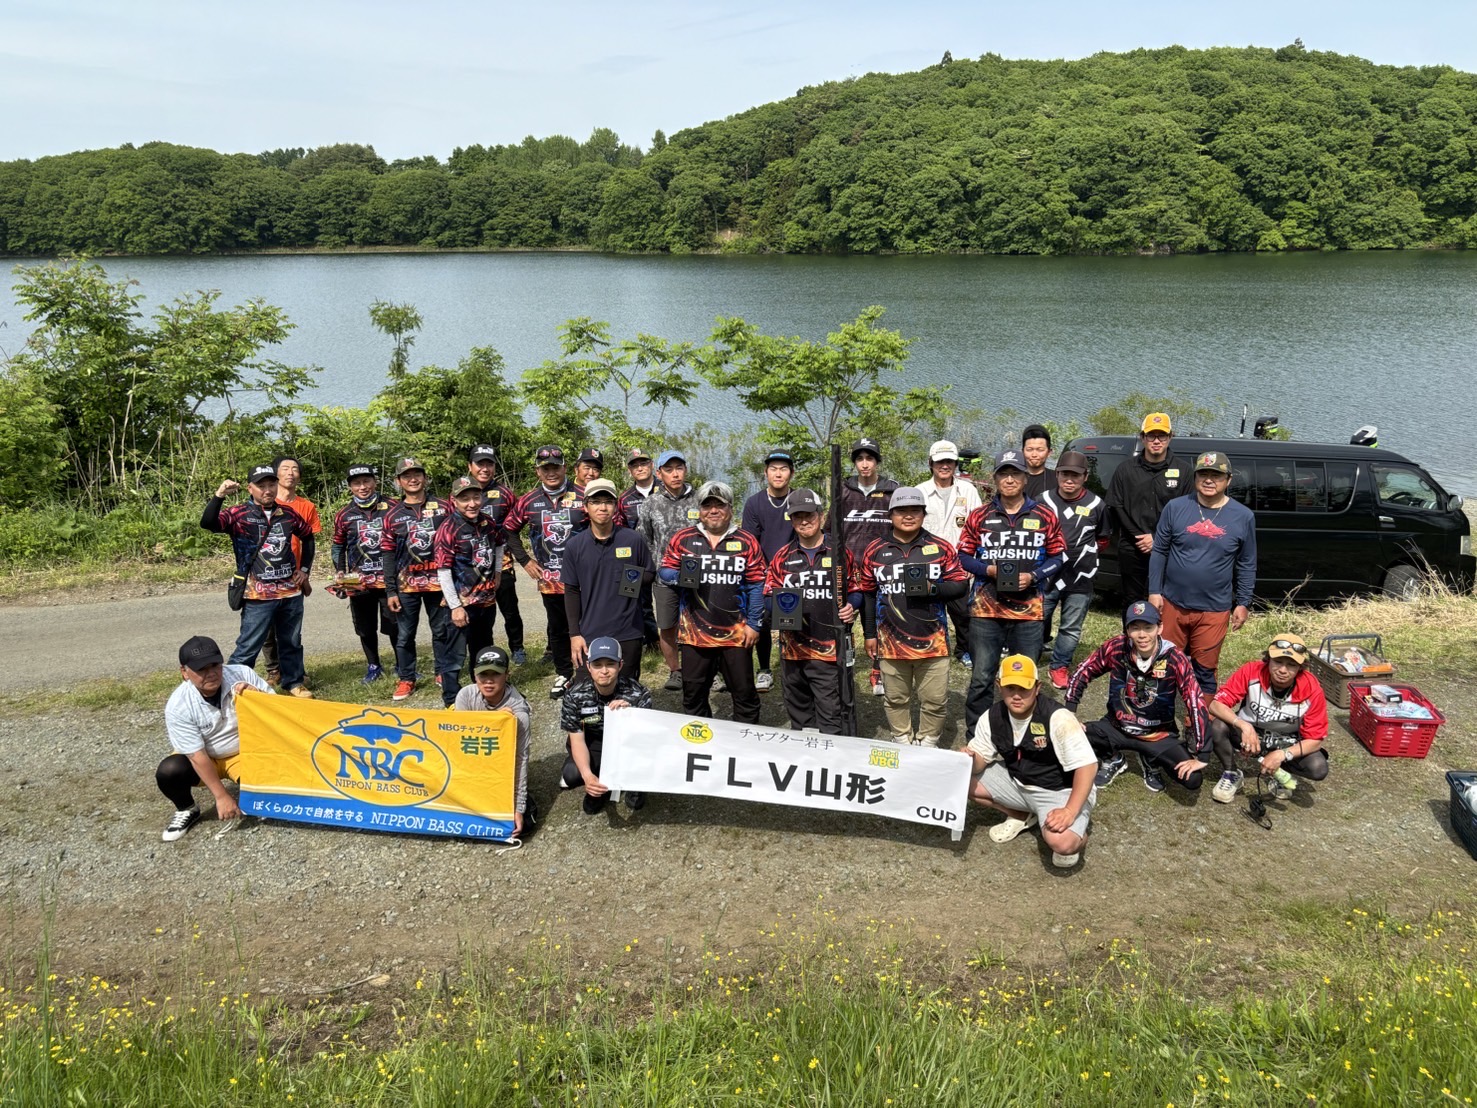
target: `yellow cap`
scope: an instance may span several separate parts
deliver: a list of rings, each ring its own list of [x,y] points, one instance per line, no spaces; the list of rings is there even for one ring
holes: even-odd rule
[[[1038,681],[1037,667],[1034,661],[1025,655],[1015,654],[1003,658],[1000,664],[998,680],[1002,686],[1015,685],[1024,688],[1034,687]]]
[[[1141,426],[1141,433],[1160,432],[1167,434],[1172,434],[1172,428],[1170,418],[1165,412],[1153,412],[1145,416]]]

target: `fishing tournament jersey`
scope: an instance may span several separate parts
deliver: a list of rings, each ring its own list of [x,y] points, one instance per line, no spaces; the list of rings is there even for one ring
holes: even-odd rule
[[[352,501],[336,513],[332,537],[333,548],[339,555],[335,560],[335,568],[348,572],[358,572],[362,589],[379,589],[384,587],[381,556],[387,521],[392,509],[392,502],[380,497],[366,507],[362,507]]]
[[[453,511],[442,517],[433,540],[434,559],[437,570],[450,569],[458,598],[468,607],[484,607],[496,603],[495,577],[500,567],[499,547],[502,543],[503,532],[485,515],[479,514],[474,522]]]
[[[924,565],[929,581],[969,581],[969,577],[960,564],[954,546],[924,529],[908,544],[899,543],[892,534],[869,545],[857,573],[857,591],[876,594],[875,605],[877,638],[881,657],[890,660],[920,660],[949,656],[945,602],[937,597],[908,597],[905,592],[905,565]]]
[[[1328,723],[1326,699],[1318,679],[1304,668],[1298,674],[1291,688],[1279,696],[1274,692],[1269,668],[1264,661],[1254,660],[1237,669],[1215,695],[1215,699],[1235,711],[1238,718],[1249,722],[1264,737],[1264,746],[1287,746],[1301,739],[1317,741],[1328,737]]]
[[[1209,746],[1205,701],[1189,658],[1171,642],[1161,638],[1157,652],[1145,666],[1136,657],[1136,651],[1126,635],[1121,634],[1104,641],[1074,672],[1064,698],[1069,706],[1078,705],[1090,680],[1106,672],[1110,676],[1106,708],[1112,724],[1128,736],[1153,741],[1178,735],[1174,704],[1177,694],[1183,703],[1191,733],[1185,747],[1192,753],[1204,752]]]
[[[312,540],[312,532],[306,519],[289,509],[276,504],[269,516],[256,503],[248,502],[219,509],[219,531],[231,535],[238,564],[247,564],[247,583],[244,595],[246,600],[275,600],[299,595],[301,589],[290,580],[299,567],[299,558],[292,540]]]
[[[644,492],[637,486],[633,485],[622,492],[618,498],[616,515],[614,521],[617,526],[625,526],[635,530],[639,529],[641,510],[649,498],[654,495],[661,486],[657,483]]]
[[[1019,511],[1012,515],[1005,511],[998,497],[970,513],[965,523],[958,549],[960,556],[973,558],[984,564],[1013,561],[1021,571],[1035,573],[1037,581],[1015,593],[996,594],[996,581],[984,576],[975,576],[970,611],[972,617],[1011,620],[1041,620],[1043,610],[1040,582],[1054,574],[1067,547],[1055,513],[1026,496]]]
[[[651,695],[647,688],[634,678],[620,676],[612,693],[603,697],[590,679],[578,679],[568,687],[560,703],[560,728],[566,735],[566,750],[568,750],[568,733],[581,731],[588,747],[602,744],[606,705],[615,700],[626,700],[632,708],[652,708]]]
[[[520,497],[505,517],[502,527],[511,535],[528,528],[530,552],[533,559],[543,571],[537,588],[541,594],[562,594],[564,589],[560,576],[564,551],[570,537],[587,522],[583,492],[575,485],[567,483],[560,488],[551,490],[541,485]]]
[[[434,548],[435,535],[444,517],[454,510],[450,502],[441,498],[428,495],[424,503],[412,505],[399,501],[393,503],[383,531],[382,551],[395,551],[399,592],[420,593],[440,591]]]
[[[834,579],[833,544],[829,535],[823,535],[819,547],[807,551],[797,538],[781,548],[768,564],[764,592],[768,597],[782,590],[793,589],[799,591],[802,626],[801,631],[780,631],[781,658],[788,660],[836,662],[838,655],[838,633],[833,583]],[[855,570],[850,552],[843,547],[841,573],[843,588],[850,589]],[[844,594],[839,601],[842,606],[847,602]]]
[[[733,530],[713,544],[700,527],[686,527],[673,534],[663,554],[660,568],[678,571],[684,556],[697,556],[700,561],[700,585],[694,589],[677,587],[679,602],[678,640],[681,644],[704,648],[743,647],[742,627],[746,622],[757,629],[762,607],[760,602],[766,569],[762,551],[755,537],[742,530]]]
[[[899,486],[898,482],[890,479],[878,478],[876,486],[869,492],[862,491],[858,477],[852,476],[843,480],[839,500],[842,513],[842,533],[846,548],[850,553],[853,563],[858,565],[872,541],[886,537],[892,527],[888,508],[891,495]]]
[[[505,519],[518,499],[509,486],[497,484],[484,485],[484,501],[481,511],[501,529],[505,528]],[[511,552],[505,547],[502,568],[505,572],[514,568]],[[447,511],[453,511],[452,505],[448,504]]]
[[[1103,500],[1087,489],[1075,500],[1066,500],[1057,489],[1047,491],[1039,501],[1056,515],[1065,543],[1065,561],[1052,586],[1062,594],[1092,594],[1099,565],[1098,538],[1105,530],[1107,508]]]

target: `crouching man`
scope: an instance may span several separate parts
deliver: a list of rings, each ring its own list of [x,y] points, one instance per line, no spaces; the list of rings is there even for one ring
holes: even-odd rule
[[[271,695],[273,690],[248,665],[225,665],[217,643],[209,637],[194,636],[181,645],[178,656],[182,681],[168,699],[164,711],[166,731],[174,752],[161,761],[156,771],[157,786],[176,808],[161,837],[166,843],[181,839],[202,817],[191,790],[203,784],[214,796],[217,818],[226,821],[240,816],[237,800],[225,789],[224,780],[240,781],[240,746],[235,700],[249,689]]]
[[[528,825],[536,821],[537,809],[531,804],[528,793],[527,776],[531,719],[530,707],[524,695],[508,681],[511,659],[507,650],[491,644],[478,652],[473,662],[473,684],[459,690],[451,707],[458,711],[500,711],[510,713],[516,719],[515,762],[515,801],[514,836],[521,836]]]
[[[587,680],[576,679],[567,689],[561,704],[561,727],[567,735],[566,758],[561,775],[561,787],[567,789],[582,788],[584,792],[582,807],[585,814],[597,814],[607,805],[610,790],[599,778],[606,711],[631,707],[649,709],[652,704],[650,691],[635,678],[622,675],[622,646],[615,638],[598,637],[589,644],[586,654]],[[625,803],[633,812],[644,806],[646,794],[632,791],[625,794]]]
[[[1041,693],[1035,661],[1023,655],[1012,655],[1000,660],[995,703],[979,718],[968,746],[976,778],[971,787],[971,797],[978,803],[1002,811],[1008,818],[988,831],[993,841],[1004,844],[1039,822],[1043,839],[1052,852],[1053,865],[1064,869],[1078,864],[1096,795],[1094,780],[1099,765],[1082,727],[1073,714]]]

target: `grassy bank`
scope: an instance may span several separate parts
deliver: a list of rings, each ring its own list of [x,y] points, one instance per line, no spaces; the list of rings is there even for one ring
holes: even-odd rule
[[[1320,1101],[1348,1104],[1470,1103],[1477,1094],[1477,925],[1463,911],[1438,911],[1422,921],[1391,920],[1370,906],[1334,911],[1291,903],[1254,949],[1237,949],[1228,935],[1198,938],[1170,963],[1154,963],[1130,941],[1068,929],[1058,965],[1027,967],[985,949],[964,955],[918,939],[892,940],[902,930],[875,920],[848,930],[821,909],[800,926],[779,925],[755,938],[759,956],[707,949],[692,986],[663,984],[671,951],[650,950],[634,937],[616,962],[587,969],[564,942],[543,934],[515,964],[486,964],[473,952],[456,980],[417,979],[394,991],[377,979],[325,997],[279,999],[255,997],[228,973],[199,974],[170,995],[141,997],[107,981],[14,973],[0,1000],[0,1104],[543,1104],[1017,1104],[1021,1103],[1268,1104]],[[1254,966],[1259,987],[1226,993],[1218,985],[1218,967],[1229,958]]]

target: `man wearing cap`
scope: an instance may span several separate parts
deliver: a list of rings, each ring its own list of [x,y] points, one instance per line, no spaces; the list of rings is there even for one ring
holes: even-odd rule
[[[1066,706],[1075,713],[1090,681],[1103,674],[1109,675],[1106,716],[1086,726],[1086,733],[1100,761],[1095,784],[1104,788],[1126,769],[1125,750],[1137,753],[1146,788],[1155,793],[1164,792],[1166,774],[1192,792],[1201,788],[1209,744],[1205,703],[1188,658],[1177,646],[1160,637],[1160,613],[1145,600],[1129,604],[1123,618],[1124,633],[1107,639],[1074,671],[1066,693]],[[1190,734],[1181,738],[1175,710],[1177,696],[1183,705]]]
[[[570,650],[570,630],[565,611],[561,573],[565,551],[570,538],[587,523],[582,490],[568,481],[563,451],[558,446],[540,446],[535,459],[540,485],[519,498],[503,523],[511,555],[537,583],[547,618],[547,639],[557,675],[550,693],[551,699],[561,697],[575,673]],[[526,527],[529,533],[529,549],[525,549],[520,533]]]
[[[450,501],[429,494],[425,467],[416,458],[404,457],[398,460],[393,473],[401,495],[393,504],[382,533],[381,558],[389,608],[397,618],[395,646],[397,683],[391,699],[396,702],[408,699],[418,684],[416,632],[423,609],[430,628],[436,674],[460,667],[460,659],[453,658],[450,613],[442,598],[434,550],[434,536],[444,517],[455,508]]]
[[[845,589],[850,590],[856,572],[849,550],[823,531],[825,519],[820,498],[811,489],[797,489],[790,494],[790,517],[796,536],[770,559],[764,591],[772,618],[789,608],[798,615],[799,626],[779,631],[783,677],[783,697],[792,728],[817,730],[824,734],[843,735],[840,690],[841,643],[861,601],[861,593],[849,593],[837,599],[834,585],[838,574]]]
[[[246,576],[239,637],[229,663],[253,668],[269,628],[276,630],[283,687],[292,695],[305,698],[313,696],[304,683],[302,636],[303,595],[315,553],[315,538],[305,518],[277,503],[278,484],[274,468],[264,465],[250,470],[248,502],[223,508],[223,498],[240,490],[239,482],[229,479],[222,482],[202,513],[201,526],[209,531],[231,535],[238,571]]]
[[[840,498],[844,544],[857,565],[871,542],[886,535],[892,529],[888,508],[891,495],[900,485],[897,481],[879,475],[880,448],[874,439],[863,437],[852,445],[850,457],[855,473],[843,480]]]
[[[1026,495],[1034,500],[1040,501],[1046,493],[1057,487],[1053,472],[1047,465],[1051,453],[1052,445],[1049,429],[1039,423],[1034,423],[1023,429],[1021,441],[1021,454],[1026,465]]]
[[[654,474],[652,457],[643,447],[632,447],[627,456],[627,470],[632,482],[618,500],[615,524],[635,530],[639,528],[641,507],[658,489]],[[659,644],[659,631],[654,613],[652,583],[643,587],[641,602],[643,617],[643,645],[648,649]]]
[[[322,524],[318,510],[312,501],[297,493],[302,477],[302,468],[298,459],[289,455],[280,455],[271,462],[278,479],[277,503],[292,510],[304,518],[315,536],[322,532]],[[268,683],[281,685],[281,674],[275,632],[270,626],[262,645],[261,655],[266,669]],[[292,543],[295,555],[301,563],[301,541],[294,536]],[[311,584],[305,582],[303,588],[304,599],[311,594]]]
[[[1006,819],[988,830],[993,842],[1005,844],[1037,824],[1057,868],[1070,868],[1078,863],[1097,796],[1094,784],[1098,761],[1076,715],[1042,694],[1035,661],[1017,653],[1001,660],[998,683],[999,700],[979,719],[967,746],[977,776],[971,788],[972,800],[1005,813]]]
[[[215,798],[217,819],[230,820],[241,815],[236,800],[224,787],[223,780],[240,781],[240,746],[235,700],[249,690],[272,694],[270,686],[247,665],[223,665],[222,655],[214,639],[195,635],[181,646],[178,656],[182,681],[169,698],[164,709],[165,729],[174,752],[161,761],[156,771],[157,786],[176,808],[162,835],[163,842],[176,841],[200,820],[201,813],[192,796],[192,789],[203,784]]]
[[[904,485],[893,492],[889,505],[891,524],[888,534],[870,544],[858,569],[856,591],[863,593],[861,609],[866,653],[881,659],[885,714],[894,742],[940,746],[946,717],[949,656],[947,603],[966,594],[969,580],[952,545],[924,528],[925,496],[918,488]],[[918,721],[913,724],[912,705],[918,703]]]
[[[678,640],[680,648],[683,712],[711,718],[710,692],[715,674],[722,674],[732,699],[734,721],[756,723],[761,711],[752,668],[751,648],[757,640],[763,612],[763,590],[766,568],[759,542],[749,533],[733,526],[733,493],[725,483],[708,482],[698,491],[700,525],[679,530],[669,540],[660,563],[659,580],[676,589],[679,599]]]
[[[369,684],[383,677],[378,633],[383,633],[397,652],[398,620],[388,603],[382,564],[382,550],[387,518],[391,511],[391,502],[380,496],[377,477],[372,465],[356,464],[349,466],[347,477],[352,500],[336,513],[332,535],[331,556],[335,572],[334,584],[329,590],[348,600],[352,623],[367,662],[367,668],[363,683]],[[397,668],[413,668],[413,658],[406,663],[397,655]]]
[[[577,459],[574,480],[576,487],[582,489],[592,481],[602,476],[604,462],[603,453],[599,448],[587,447],[582,450]]]
[[[1116,536],[1121,591],[1127,603],[1148,598],[1149,561],[1153,546],[1155,528],[1163,507],[1171,500],[1187,493],[1189,474],[1182,471],[1182,463],[1171,451],[1172,428],[1169,416],[1161,411],[1147,414],[1141,424],[1140,451],[1117,467],[1112,476],[1107,493],[1110,526]]]
[[[517,722],[515,762],[515,803],[514,836],[522,835],[530,813],[527,782],[531,719],[530,706],[521,692],[509,682],[510,656],[502,647],[492,645],[482,648],[476,655],[473,664],[473,684],[459,690],[451,707],[458,711],[498,711],[511,713]]]
[[[930,446],[929,455],[930,479],[917,486],[925,497],[924,529],[934,536],[944,539],[957,549],[968,515],[983,504],[980,493],[972,481],[958,479],[960,457],[957,446],[951,440],[937,440]],[[969,654],[969,603],[967,593],[948,603],[947,610],[955,631],[955,656],[967,664],[973,664]]]
[[[506,518],[517,498],[508,486],[497,481],[496,453],[490,444],[477,444],[468,453],[468,474],[484,492],[483,511],[500,530],[505,529]],[[524,627],[516,588],[518,575],[514,570],[512,557],[505,547],[497,597],[497,608],[502,617],[513,665],[524,665],[527,660],[524,648]]]
[[[1054,471],[1056,488],[1043,494],[1039,502],[1057,517],[1066,547],[1063,568],[1044,588],[1042,621],[1045,632],[1050,633],[1054,613],[1061,617],[1052,644],[1049,672],[1050,683],[1058,690],[1066,689],[1073,659],[1094,593],[1094,583],[1098,570],[1098,536],[1103,533],[1107,508],[1103,500],[1086,488],[1089,461],[1080,451],[1068,450],[1062,454]]]
[[[582,807],[585,814],[596,814],[604,808],[609,798],[609,788],[599,780],[605,711],[632,708],[652,708],[651,693],[636,679],[622,674],[622,646],[610,637],[598,637],[589,644],[586,661],[588,680],[574,682],[566,694],[560,706],[561,727],[567,735],[566,759],[561,775],[561,788],[582,788],[584,792]],[[629,809],[638,810],[645,804],[645,794],[629,791],[624,798]]]
[[[483,511],[484,491],[470,476],[458,477],[451,485],[452,511],[443,516],[432,541],[438,580],[451,624],[447,654],[449,666],[440,673],[443,704],[452,705],[460,687],[460,673],[468,656],[474,659],[491,644],[497,591],[501,574],[503,534]]]
[[[1066,546],[1055,514],[1025,494],[1026,464],[1019,451],[1006,450],[997,457],[993,472],[997,491],[988,504],[974,510],[967,519],[958,549],[960,563],[973,577],[969,626],[972,672],[965,703],[965,734],[972,733],[976,722],[992,703],[1001,653],[1022,654],[1033,659],[1040,654],[1043,638],[1043,590],[1062,567]]]
[[[616,525],[617,495],[613,482],[599,477],[584,487],[585,509],[590,525],[572,536],[566,549],[562,571],[565,610],[571,633],[571,655],[574,666],[582,666],[588,643],[599,637],[612,638],[622,647],[622,675],[635,679],[640,677],[643,635],[642,588],[655,578],[655,567],[643,537],[632,528]]]
[[[659,562],[670,540],[678,531],[698,524],[700,514],[696,491],[686,480],[687,468],[685,457],[678,450],[666,450],[657,459],[658,488],[642,507],[638,528],[654,558]],[[678,645],[679,598],[675,589],[659,578],[652,587],[654,613],[660,639],[660,646],[670,674],[663,688],[667,691],[682,690],[681,660]]]
[[[1239,630],[1247,620],[1255,582],[1257,561],[1255,519],[1252,511],[1228,495],[1232,467],[1226,455],[1211,450],[1196,457],[1194,472],[1195,495],[1173,499],[1164,509],[1155,531],[1150,561],[1149,598],[1164,615],[1164,635],[1190,656],[1203,691],[1208,698],[1215,693],[1217,663],[1228,629]]]
[[[765,487],[745,501],[742,517],[742,528],[759,540],[766,567],[775,554],[795,537],[789,517],[789,499],[794,469],[793,456],[788,450],[775,449],[764,458]],[[766,621],[761,627],[757,647],[759,670],[755,684],[758,692],[767,692],[774,686],[771,668],[772,650],[772,630]]]
[[[1288,799],[1297,786],[1290,773],[1314,782],[1326,779],[1330,764],[1323,746],[1328,733],[1327,702],[1320,681],[1305,668],[1310,651],[1299,635],[1282,633],[1269,644],[1262,657],[1238,668],[1210,701],[1210,740],[1224,771],[1211,793],[1214,800],[1227,804],[1234,798],[1245,776],[1236,766],[1236,752],[1257,760],[1259,773],[1273,777],[1271,792],[1277,799]]]

